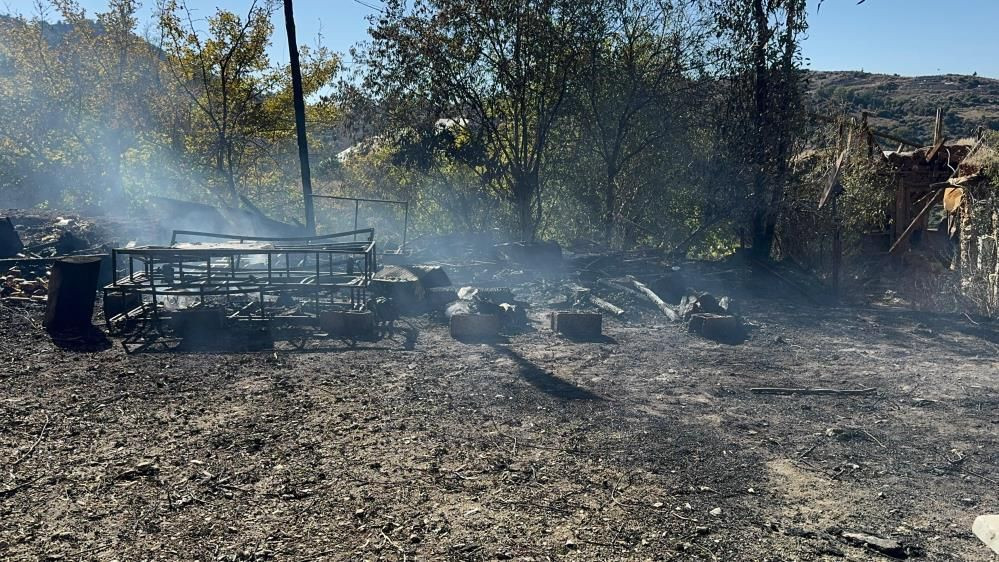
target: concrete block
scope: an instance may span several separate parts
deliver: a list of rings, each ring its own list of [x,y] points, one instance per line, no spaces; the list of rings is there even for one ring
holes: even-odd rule
[[[499,316],[489,314],[462,314],[453,314],[450,319],[450,333],[453,338],[460,340],[487,340],[497,338],[501,325]]]
[[[555,332],[573,338],[586,338],[593,339],[600,338],[602,334],[602,315],[598,313],[582,312],[553,312],[550,316],[550,327]]]
[[[329,311],[320,313],[319,318],[321,329],[331,336],[338,337],[365,337],[370,335],[374,332],[375,322],[374,314],[371,310],[361,311]]]
[[[724,343],[736,344],[744,341],[746,336],[744,327],[736,316],[705,313],[696,313],[691,315],[688,325],[688,332],[696,333],[708,339]]]

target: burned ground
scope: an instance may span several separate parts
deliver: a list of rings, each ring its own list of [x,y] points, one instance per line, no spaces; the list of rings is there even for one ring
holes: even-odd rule
[[[881,308],[819,306],[794,299],[741,297],[752,330],[748,342],[734,347],[701,339],[649,314],[627,321],[605,319],[605,342],[569,342],[544,329],[542,302],[531,309],[532,329],[493,344],[463,344],[449,338],[446,327],[425,316],[408,320],[416,335],[409,346],[403,334],[375,343],[326,342],[257,352],[125,354],[118,343],[81,350],[71,342],[53,343],[38,326],[41,305],[5,306],[0,312],[4,399],[0,400],[0,557],[7,559],[516,559],[644,559],[773,560],[866,559],[886,556],[842,536],[854,531],[897,541],[891,555],[937,560],[990,560],[990,553],[969,531],[975,515],[999,511],[999,391],[995,386],[999,331],[968,319]],[[754,395],[750,388],[775,386],[877,389],[865,396]]]

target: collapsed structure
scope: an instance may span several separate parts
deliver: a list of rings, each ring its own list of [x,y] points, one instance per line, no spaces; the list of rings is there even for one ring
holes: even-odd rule
[[[933,146],[907,151],[894,151],[885,153],[886,170],[897,183],[894,208],[890,212],[891,222],[889,254],[897,257],[906,253],[942,263],[959,275],[963,292],[990,313],[996,311],[999,303],[999,261],[996,254],[996,241],[999,234],[999,217],[997,213],[994,180],[989,174],[988,165],[997,158],[994,149],[987,144],[985,135],[975,139],[965,139],[949,143],[941,139]]]

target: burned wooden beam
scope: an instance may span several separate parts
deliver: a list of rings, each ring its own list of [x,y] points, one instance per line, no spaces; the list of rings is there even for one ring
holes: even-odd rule
[[[923,217],[928,213],[931,207],[941,199],[944,193],[944,188],[939,188],[927,202],[920,212],[914,217],[906,229],[898,237],[889,250],[889,254],[895,254],[899,248],[904,246],[909,237]]]
[[[944,145],[948,139],[945,137],[941,137],[937,143],[933,147],[926,157],[925,160],[926,163],[930,163],[935,157],[939,151]]]
[[[589,301],[595,306],[614,316],[620,316],[625,314],[625,310],[601,298],[591,294],[589,297]]]
[[[657,306],[671,321],[675,322],[680,320],[680,315],[670,306],[666,303],[653,291],[644,284],[633,277],[629,276],[628,278],[637,290],[640,292]]]

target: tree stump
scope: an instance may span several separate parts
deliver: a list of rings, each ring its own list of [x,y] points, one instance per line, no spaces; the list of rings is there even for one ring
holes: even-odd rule
[[[48,304],[43,324],[48,330],[85,330],[91,326],[101,262],[100,257],[65,257],[53,263],[48,288]]]

